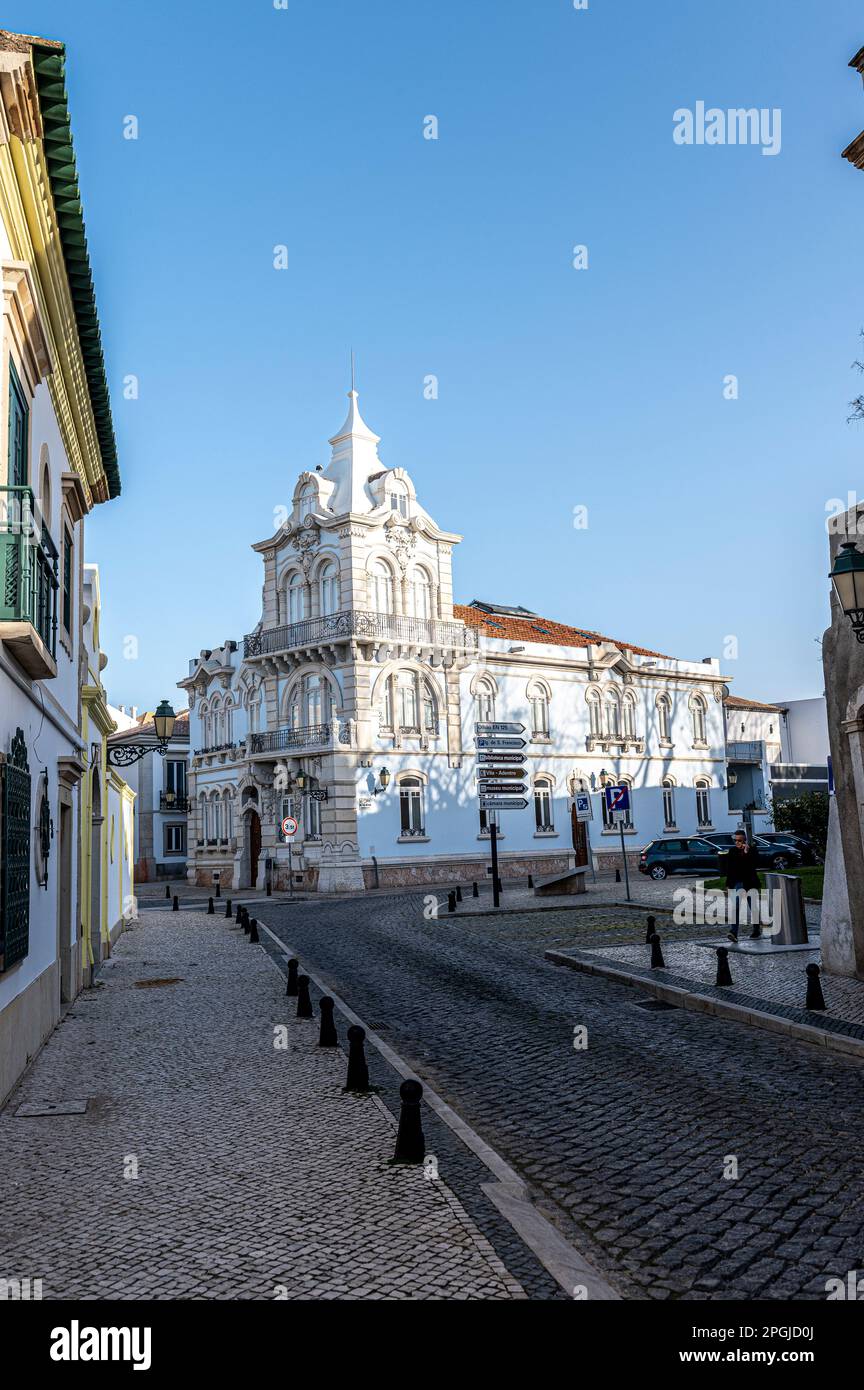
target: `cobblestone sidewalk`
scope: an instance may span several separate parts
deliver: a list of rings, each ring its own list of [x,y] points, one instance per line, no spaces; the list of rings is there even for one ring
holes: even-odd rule
[[[444,1181],[427,1179],[421,1167],[391,1166],[396,1122],[377,1097],[344,1096],[345,1053],[316,1049],[318,1022],[296,1020],[282,977],[267,955],[230,922],[193,912],[149,912],[121,939],[96,988],[79,996],[0,1116],[0,1189],[3,1193],[0,1279],[43,1279],[43,1298],[100,1299],[519,1299],[524,1293]],[[86,1113],[27,1117],[16,1113],[23,1105],[86,1099]],[[285,1047],[273,1046],[280,1024]]]

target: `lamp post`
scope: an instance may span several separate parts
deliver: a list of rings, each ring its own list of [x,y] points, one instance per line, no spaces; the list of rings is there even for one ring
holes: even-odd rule
[[[152,752],[165,756],[173,733],[176,720],[175,711],[167,700],[163,700],[154,713],[153,720],[157,741],[144,743],[108,745],[107,756],[109,764],[120,767],[130,766]]]
[[[850,619],[857,641],[864,644],[864,554],[858,550],[854,541],[846,541],[841,546],[835,559],[830,575],[837,598],[845,615]]]

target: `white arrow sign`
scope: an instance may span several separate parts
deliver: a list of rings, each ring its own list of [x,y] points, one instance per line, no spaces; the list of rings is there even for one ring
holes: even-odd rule
[[[480,807],[484,809],[496,810],[513,809],[525,809],[529,804],[527,800],[523,798],[515,799],[508,799],[500,796],[488,797],[481,796],[479,800]]]
[[[474,741],[478,749],[520,749],[526,747],[526,740],[516,737],[499,736],[490,737],[475,737]]]
[[[526,730],[523,724],[515,722],[479,722],[475,724],[475,734],[482,735],[507,734],[521,734]]]
[[[506,752],[480,752],[476,754],[478,764],[497,763],[520,765],[525,764],[526,760],[526,755],[522,753]]]

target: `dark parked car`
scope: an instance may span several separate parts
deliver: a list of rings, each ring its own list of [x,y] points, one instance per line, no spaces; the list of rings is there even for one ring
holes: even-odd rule
[[[801,866],[802,854],[795,847],[785,844],[774,844],[761,836],[753,836],[753,843],[757,852],[757,868],[764,870],[783,871]],[[734,834],[709,832],[704,838],[711,842],[722,854],[734,846]],[[723,872],[722,859],[719,870]]]
[[[707,838],[701,837],[673,838],[652,841],[640,852],[639,870],[657,880],[661,880],[674,873],[705,874],[715,874],[719,871],[720,855],[718,848],[710,843]]]
[[[806,865],[820,864],[824,862],[824,855],[815,841],[808,837],[790,832],[762,832],[760,838],[774,845],[789,847],[799,852],[802,857],[802,863]]]

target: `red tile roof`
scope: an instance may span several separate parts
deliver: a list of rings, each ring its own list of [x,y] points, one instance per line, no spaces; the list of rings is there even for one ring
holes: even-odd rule
[[[472,606],[454,605],[454,617],[485,632],[489,637],[527,642],[583,648],[597,644],[610,644],[623,651],[628,650],[640,655],[670,659],[661,653],[604,636],[594,631],[579,629],[537,616],[518,618],[497,613],[489,613]]]
[[[781,712],[782,707],[771,704],[758,702],[742,697],[731,695],[727,695],[724,700],[724,704],[728,707],[740,709],[759,710],[778,713]]]
[[[154,717],[154,712],[146,712],[138,717],[135,725],[127,729],[118,730],[108,738],[110,742],[130,741],[136,738],[139,734],[155,730]],[[174,728],[171,739],[189,739],[189,710],[177,712]]]

